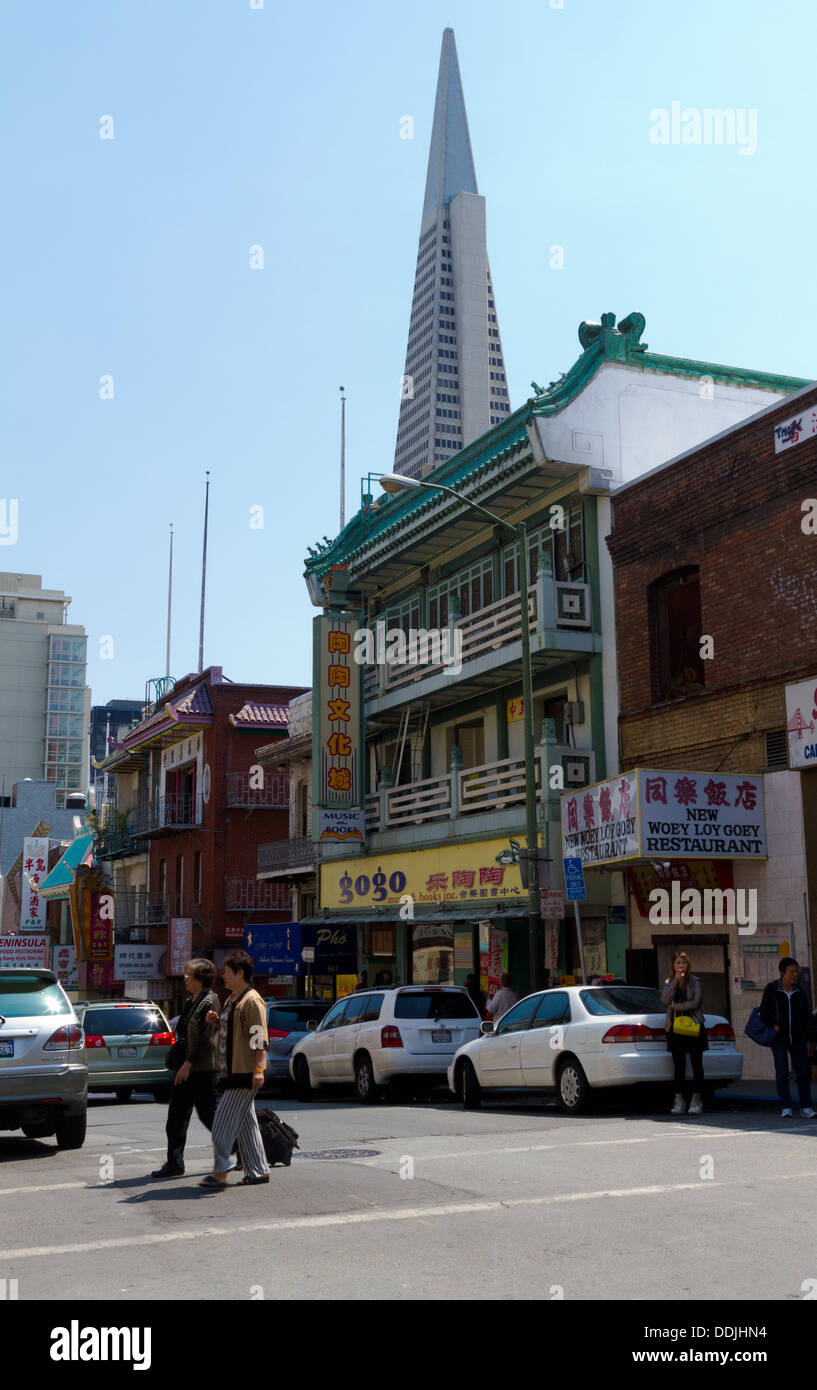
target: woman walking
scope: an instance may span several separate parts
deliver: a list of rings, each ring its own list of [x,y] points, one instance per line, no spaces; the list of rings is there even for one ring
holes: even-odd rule
[[[202,1124],[211,1132],[217,1104],[215,1087],[217,1060],[217,1035],[215,1027],[206,1021],[207,1015],[218,1007],[218,999],[212,989],[216,968],[208,959],[192,959],[184,965],[184,982],[190,996],[177,1022],[176,1037],[184,1054],[172,1087],[166,1124],[167,1144],[167,1161],[150,1175],[154,1179],[173,1178],[184,1174],[184,1151],[189,1123],[194,1107]]]
[[[256,1092],[263,1086],[268,1037],[265,1005],[261,997],[251,986],[254,962],[244,950],[236,950],[227,957],[223,966],[224,983],[231,992],[220,1015],[213,1011],[207,1014],[207,1021],[218,1025],[218,1087],[220,1096],[212,1131],[214,1154],[213,1171],[198,1186],[219,1190],[227,1185],[227,1174],[231,1167],[231,1155],[238,1137],[245,1175],[238,1185],[251,1185],[269,1182],[269,1170],[262,1143],[254,1102]]]
[[[673,954],[670,968],[671,972],[661,991],[661,1001],[667,1005],[666,1025],[668,1049],[673,1058],[674,1069],[675,1099],[670,1114],[682,1114],[686,1112],[685,1088],[686,1060],[689,1055],[693,1076],[693,1092],[688,1114],[701,1114],[703,1109],[702,1094],[704,1083],[703,1052],[708,1046],[703,1009],[703,991],[700,979],[692,974],[690,957],[686,952],[678,951]]]

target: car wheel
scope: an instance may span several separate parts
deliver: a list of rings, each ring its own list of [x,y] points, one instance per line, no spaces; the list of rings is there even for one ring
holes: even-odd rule
[[[560,1065],[558,1075],[558,1094],[563,1109],[569,1114],[577,1114],[588,1108],[590,1097],[590,1088],[581,1066],[575,1059],[569,1058]]]
[[[115,1089],[116,1100],[121,1103],[125,1103],[129,1101],[132,1094],[132,1087],[119,1087]]]
[[[308,1101],[312,1098],[313,1092],[311,1084],[308,1062],[303,1056],[298,1056],[294,1063],[294,1085],[298,1099],[302,1101]]]
[[[59,1149],[78,1149],[83,1146],[86,1135],[86,1111],[78,1116],[65,1116],[57,1119],[56,1132],[57,1145]]]
[[[366,1053],[361,1053],[355,1061],[355,1087],[358,1100],[362,1103],[371,1104],[378,1100],[380,1091],[374,1080],[373,1065],[370,1056]]]
[[[172,1091],[171,1085],[167,1084],[153,1088],[153,1097],[156,1102],[162,1104],[168,1104],[171,1097]]]
[[[482,1098],[482,1088],[479,1083],[472,1063],[466,1059],[461,1069],[460,1078],[461,1084],[460,1091],[464,1109],[476,1109],[480,1107]]]

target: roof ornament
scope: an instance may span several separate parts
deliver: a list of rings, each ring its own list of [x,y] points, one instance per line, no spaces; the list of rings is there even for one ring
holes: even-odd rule
[[[644,353],[649,345],[639,342],[647,321],[642,313],[633,311],[616,325],[616,315],[611,312],[602,314],[600,323],[585,320],[579,325],[578,335],[581,346],[586,350],[598,341],[604,357],[617,358],[625,358],[634,353]]]

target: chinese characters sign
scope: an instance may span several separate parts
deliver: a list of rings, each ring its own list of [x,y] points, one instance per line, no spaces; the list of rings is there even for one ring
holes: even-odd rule
[[[8,936],[0,937],[0,967],[23,968],[37,968],[49,966],[51,947],[50,937],[28,935],[24,937],[18,936]]]
[[[53,947],[51,968],[57,974],[60,984],[67,989],[79,989],[79,983],[75,947],[68,945],[61,945]]]
[[[176,918],[169,921],[169,949],[167,969],[168,976],[183,976],[185,962],[191,958],[192,952],[192,919],[184,919]]]
[[[116,945],[113,975],[114,980],[123,982],[134,981],[145,981],[159,977],[159,965],[161,958],[165,953],[165,948],[161,946],[139,945]]]
[[[313,711],[315,738],[313,757],[313,802],[316,809],[352,809],[362,805],[360,740],[362,667],[354,658],[354,635],[356,625],[353,619],[323,615],[314,619],[314,678]]]
[[[506,838],[417,851],[321,863],[321,907],[353,911],[357,908],[381,905],[398,908],[410,898],[417,904],[444,902],[464,904],[487,899],[527,899],[522,888],[518,864]]]
[[[23,843],[22,879],[20,920],[20,930],[41,932],[45,929],[46,911],[46,903],[38,894],[38,886],[47,875],[48,852],[49,842],[47,838],[33,837],[25,837]]]
[[[806,407],[797,415],[781,423],[774,428],[774,438],[775,454],[794,446],[805,438],[817,435],[817,408]]]
[[[589,866],[636,858],[766,858],[765,810],[762,775],[727,774],[638,769],[614,779],[561,797],[562,833],[565,855],[579,856]]]

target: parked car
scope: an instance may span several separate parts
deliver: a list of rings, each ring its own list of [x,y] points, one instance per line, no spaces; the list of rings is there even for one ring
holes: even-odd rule
[[[486,1094],[502,1091],[557,1093],[564,1111],[575,1115],[587,1107],[594,1090],[638,1084],[673,1083],[673,1063],[666,1044],[666,1009],[656,990],[646,987],[610,984],[601,986],[574,986],[550,989],[527,996],[516,1004],[497,1024],[483,1023],[480,1037],[458,1049],[448,1072],[449,1087],[462,1101],[465,1108],[477,1108]],[[741,1079],[743,1058],[736,1048],[734,1030],[724,1017],[706,1014],[705,1019],[709,1048],[703,1055],[707,1093]]]
[[[104,1000],[76,1004],[84,1032],[90,1092],[115,1092],[118,1101],[127,1102],[134,1090],[151,1091],[157,1101],[168,1100],[174,1076],[165,1065],[165,1057],[175,1038],[170,1026],[157,1004],[145,1001]]]
[[[0,1130],[21,1129],[29,1139],[56,1136],[59,1149],[80,1149],[85,1141],[88,1081],[83,1029],[74,1008],[52,970],[43,969],[0,967]]]
[[[480,1014],[465,989],[451,986],[402,986],[355,992],[333,1005],[315,1030],[296,1044],[290,1057],[290,1073],[302,1098],[307,1098],[312,1091],[328,1085],[353,1082],[360,1102],[375,1102],[382,1089],[402,1079],[422,1079],[426,1084],[442,1083],[456,1050],[479,1034]]]
[[[289,1060],[295,1045],[308,1035],[308,1023],[314,1019],[315,1026],[320,1023],[332,1006],[328,1000],[300,998],[278,998],[266,1000],[269,1038],[268,1057],[265,1073],[264,1087],[290,1083]]]

